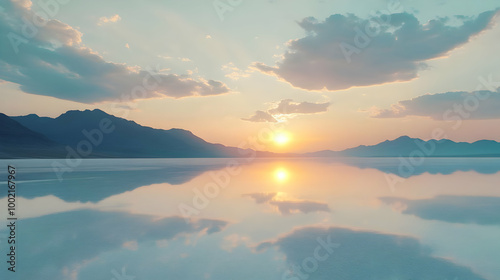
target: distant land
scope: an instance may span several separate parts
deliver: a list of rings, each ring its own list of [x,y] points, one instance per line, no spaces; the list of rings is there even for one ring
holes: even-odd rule
[[[70,154],[76,154],[83,158],[202,158],[240,157],[250,155],[253,150],[243,150],[218,144],[209,143],[186,130],[180,129],[165,130],[142,126],[132,121],[110,115],[100,110],[69,111],[56,118],[40,117],[34,114],[10,118],[3,114],[0,120],[0,157],[5,158],[63,158]],[[23,142],[16,140],[22,136]],[[267,153],[260,153],[264,157]],[[40,153],[35,149],[40,148]],[[6,123],[9,127],[4,127]]]
[[[253,155],[260,157],[403,157],[413,156],[440,157],[500,157],[500,143],[492,140],[481,140],[473,143],[457,142],[445,139],[424,141],[420,139],[403,136],[393,140],[387,140],[378,144],[370,146],[364,145],[340,151],[333,151],[329,150],[300,154],[282,154],[230,147],[219,144],[209,143],[189,131],[181,129],[175,129],[165,130],[142,126],[132,121],[116,117],[97,109],[81,111],[69,111],[56,118],[40,117],[33,114],[25,116],[10,117],[0,113],[0,158],[64,158],[69,154],[77,155],[90,158],[222,158],[245,157]]]
[[[304,154],[304,156],[317,157],[397,157],[401,156],[406,157],[419,157],[423,156],[428,157],[500,157],[500,143],[492,140],[482,140],[471,143],[463,142],[455,142],[451,140],[445,139],[436,140],[432,139],[427,141],[417,138],[411,138],[407,136],[402,136],[393,140],[387,140],[378,144],[369,146],[362,145],[357,147],[348,149],[341,151],[335,151],[327,150]]]

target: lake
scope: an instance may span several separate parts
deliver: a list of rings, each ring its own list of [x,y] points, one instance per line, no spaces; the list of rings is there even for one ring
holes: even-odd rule
[[[71,166],[61,160],[1,160],[0,203],[1,224],[8,225],[7,176],[8,164],[16,168],[15,232],[15,272],[8,271],[10,245],[6,243],[13,232],[6,226],[1,227],[1,279],[155,280],[160,279],[308,279],[399,280],[436,279],[445,280],[500,279],[500,158],[430,158],[410,166],[396,158],[311,159],[86,159]]]

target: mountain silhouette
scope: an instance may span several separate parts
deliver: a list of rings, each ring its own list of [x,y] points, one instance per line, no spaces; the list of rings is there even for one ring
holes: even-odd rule
[[[165,130],[140,125],[132,121],[117,117],[97,109],[81,111],[69,111],[56,118],[42,117],[32,114],[24,116],[10,117],[0,113],[0,158],[63,158],[69,155],[85,158],[222,158],[243,157],[253,155],[260,157],[423,157],[500,157],[500,143],[492,140],[481,140],[473,143],[457,142],[445,139],[437,140],[432,139],[427,141],[421,139],[404,136],[369,146],[364,145],[340,151],[327,150],[302,154],[281,154],[229,147],[219,144],[209,143],[189,131],[176,128]]]
[[[42,134],[33,131],[13,120],[4,114],[0,113],[0,158],[5,158],[32,157],[34,158],[50,156],[64,156],[64,151],[63,146],[51,140]]]
[[[64,173],[61,181],[51,166],[55,161],[64,164],[64,159],[50,159],[38,160],[36,164],[31,166],[24,166],[22,175],[23,181],[22,197],[30,199],[38,197],[53,195],[67,202],[89,202],[96,203],[111,196],[116,195],[142,187],[157,184],[181,185],[208,171],[217,171],[227,166],[226,159],[207,159],[208,162],[197,159],[152,159],[88,159],[84,161],[76,168]],[[7,197],[7,192],[0,192],[0,199]]]
[[[500,143],[492,140],[482,140],[471,143],[463,142],[456,142],[445,139],[438,140],[432,139],[427,141],[416,138],[411,138],[407,136],[402,136],[393,140],[387,140],[378,144],[369,146],[364,145],[340,151],[332,151],[328,150],[304,154],[308,156],[321,157],[413,157],[495,157],[500,157]]]
[[[241,157],[244,151],[239,149],[206,142],[189,131],[181,129],[173,129],[165,130],[142,126],[132,121],[116,117],[97,109],[92,111],[88,110],[82,111],[69,111],[56,118],[40,117],[34,114],[11,118],[32,131],[45,135],[50,140],[70,147],[74,151],[82,151],[87,152],[91,146],[91,152],[84,157],[111,157],[144,158],[178,158]],[[100,128],[103,122],[106,124],[104,130]]]

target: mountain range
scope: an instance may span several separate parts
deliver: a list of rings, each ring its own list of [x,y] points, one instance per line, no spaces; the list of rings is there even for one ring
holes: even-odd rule
[[[62,151],[66,154],[77,153],[83,157],[98,158],[188,158],[233,157],[242,156],[246,151],[231,147],[209,143],[186,130],[180,129],[165,130],[142,126],[132,121],[110,115],[100,110],[69,111],[56,118],[40,117],[34,114],[24,116],[12,117],[3,116],[0,120],[2,140],[0,144],[0,150],[3,157],[15,158],[20,157],[60,157]],[[29,155],[25,153],[39,147],[47,147],[49,144],[54,148],[54,154],[51,156],[44,152],[40,154],[36,151]],[[14,146],[26,151],[22,153],[9,149],[17,142]],[[21,134],[26,141],[20,143],[16,140]],[[9,124],[4,129],[4,123]],[[14,132],[9,132],[11,127]],[[33,148],[26,150],[28,146]]]
[[[412,138],[405,135],[393,140],[387,140],[378,144],[369,146],[363,145],[341,151],[334,151],[328,150],[304,154],[305,156],[318,157],[397,157],[401,156],[406,157],[462,157],[500,157],[500,143],[492,140],[480,140],[472,143],[464,142],[456,142],[446,139],[437,140],[433,139],[427,141],[417,138]]]
[[[24,116],[10,117],[0,113],[0,158],[63,158],[70,154],[76,154],[82,157],[97,158],[203,158],[244,157],[254,153],[259,157],[397,157],[401,156],[452,157],[500,157],[500,143],[495,141],[483,140],[472,143],[456,142],[446,139],[425,141],[420,139],[403,136],[393,140],[388,140],[375,145],[369,146],[364,145],[341,151],[334,151],[328,150],[302,154],[279,154],[267,152],[240,149],[217,144],[209,143],[189,131],[181,129],[174,129],[164,130],[143,126],[131,121],[111,115],[97,109],[81,111],[69,111],[56,118],[42,117],[32,114]]]

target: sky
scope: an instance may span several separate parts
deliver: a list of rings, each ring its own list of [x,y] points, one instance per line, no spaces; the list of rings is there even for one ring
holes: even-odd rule
[[[455,141],[500,140],[500,92],[500,79],[498,47],[500,43],[500,3],[496,1],[377,1],[281,0],[98,1],[54,0],[48,1],[0,0],[0,112],[13,116],[35,113],[41,116],[56,117],[69,110],[100,109],[108,113],[135,121],[139,124],[163,129],[183,128],[210,142],[236,146],[250,138],[260,137],[267,131],[286,136],[287,140],[268,145],[263,149],[279,152],[302,152],[328,149],[337,150],[376,143],[404,135],[425,139],[436,138],[433,133],[437,128],[445,132],[442,136]]]

